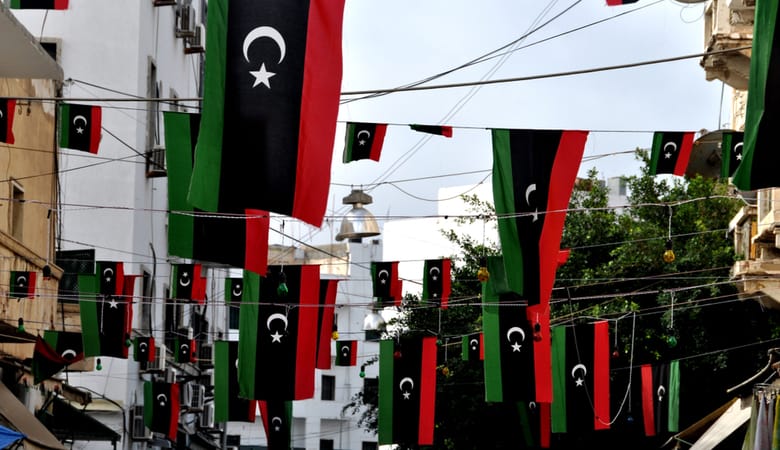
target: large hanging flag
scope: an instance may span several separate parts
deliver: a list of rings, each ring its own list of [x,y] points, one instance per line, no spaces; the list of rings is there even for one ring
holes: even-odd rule
[[[96,273],[92,275],[78,275],[80,313],[82,328],[83,344],[85,356],[108,356],[127,359],[128,355],[128,348],[127,343],[130,337],[132,318],[132,300],[127,295],[126,282],[122,262],[98,261],[96,265]]]
[[[175,383],[169,383],[157,381],[146,381],[144,384],[144,420],[146,427],[152,431],[165,434],[168,439],[174,442],[176,441],[180,408],[180,401],[179,396],[180,386]]]
[[[36,276],[36,272],[32,271],[11,271],[9,283],[10,284],[9,295],[10,297],[19,299],[24,298],[34,298],[35,294]]]
[[[554,281],[561,236],[569,201],[587,137],[588,131],[520,130],[494,129],[492,133],[493,145],[493,189],[496,213],[499,217],[498,226],[509,290],[522,295],[531,305],[547,303]]]
[[[256,412],[257,401],[239,398],[238,363],[238,341],[215,341],[214,346],[215,363],[214,372],[215,387],[214,404],[214,419],[218,422],[236,421],[247,422],[255,422]]]
[[[461,348],[462,352],[461,356],[463,361],[480,361],[484,360],[484,338],[482,333],[472,333],[462,337],[462,341]]]
[[[727,180],[728,178],[732,177],[743,158],[743,149],[744,133],[735,131],[724,131],[722,135],[721,150],[721,157],[722,161],[721,172],[721,179]]]
[[[268,0],[212,0],[209,4],[204,92],[203,117],[199,134],[189,199],[193,206],[208,211],[233,211],[247,209],[271,211],[295,217],[317,227],[321,225],[328,199],[330,172],[342,75],[341,36],[344,0],[298,0],[281,3]]]
[[[357,353],[358,341],[354,340],[340,340],[336,342],[336,351],[335,366],[356,366],[357,362]]]
[[[313,397],[316,336],[319,281],[319,265],[287,266],[270,266],[267,275],[262,278],[251,272],[245,271],[240,315],[239,338],[239,372],[240,394],[243,398],[263,400],[299,400]]]
[[[212,213],[207,213],[192,207],[187,199],[192,173],[195,148],[200,121],[200,114],[191,114],[178,112],[164,112],[169,211],[168,236],[169,254],[185,258],[224,264],[264,274],[267,268],[268,238],[270,218],[267,212],[258,210],[244,209],[233,211],[220,211],[228,214],[220,215]]]
[[[445,310],[448,305],[449,298],[451,291],[451,263],[450,259],[438,259],[436,260],[426,260],[424,263],[423,286],[423,292],[422,297],[424,301],[430,302],[438,305]]]
[[[266,437],[268,450],[290,450],[292,441],[292,401],[283,401],[276,400],[272,401],[258,401],[261,417]]]
[[[316,348],[316,359],[315,368],[326,370],[331,369],[331,342],[334,330],[335,304],[337,292],[338,279],[329,279],[325,280],[320,280],[319,297],[319,306],[317,309],[318,321],[317,319],[318,328]]]
[[[63,10],[68,9],[69,0],[10,0],[10,9],[44,9]]]
[[[570,432],[576,433],[594,430],[610,429],[610,399],[609,394],[610,372],[610,348],[607,321],[600,321],[592,324],[569,326],[557,326],[552,329],[554,399],[552,403],[552,433]]]
[[[780,126],[780,92],[776,81],[780,78],[780,31],[777,26],[780,9],[777,1],[757,1],[755,6],[748,92],[745,121],[743,159],[733,176],[733,184],[741,190],[752,190],[780,186],[780,178],[776,170],[776,141],[774,134]]]
[[[402,285],[398,275],[398,262],[371,262],[371,270],[373,286],[373,295],[379,305],[383,307],[394,306],[400,306],[402,301]]]
[[[84,151],[97,154],[101,135],[102,110],[100,106],[68,103],[62,103],[60,106],[60,132],[59,143],[60,147]]]
[[[45,330],[43,338],[39,336],[36,339],[33,356],[32,369],[35,385],[51,377],[69,365],[82,360],[84,356],[81,333],[49,330]]]
[[[650,169],[649,170],[650,175],[665,174],[672,174],[680,176],[685,175],[694,141],[694,132],[680,132],[660,131],[654,133],[653,141],[651,151]]]
[[[427,125],[411,124],[410,126],[412,130],[425,133],[438,135],[443,136],[450,138],[453,134],[453,130],[451,126]]]
[[[379,444],[433,445],[433,440],[436,382],[437,347],[435,337],[416,337],[402,336],[398,341],[390,339],[380,341],[379,380],[378,437]]]
[[[196,342],[194,339],[190,339],[186,336],[177,336],[174,341],[175,361],[178,363],[195,363],[197,360],[197,355]]]
[[[676,433],[679,429],[679,405],[680,383],[679,361],[675,360],[667,364],[658,364],[654,365],[646,364],[641,366],[643,424],[646,436],[653,436],[664,433]]]
[[[485,397],[486,402],[527,402],[536,400],[533,335],[532,327],[527,318],[526,307],[518,294],[509,291],[504,272],[504,265],[501,257],[489,257],[487,264],[491,275],[489,280],[483,284],[482,300],[483,304],[483,325],[485,353],[484,363]]]
[[[138,362],[147,362],[145,363],[153,362],[156,356],[156,350],[154,337],[150,336],[137,336],[134,341],[134,360]]]
[[[9,144],[14,144],[15,140],[13,133],[13,127],[16,99],[0,98],[0,141]]]
[[[205,304],[206,284],[206,279],[202,272],[203,269],[201,264],[171,264],[172,280],[171,293],[172,299],[191,301],[201,304]]]
[[[368,159],[375,161],[379,161],[385,135],[388,124],[362,123],[349,122],[347,125],[345,139],[345,145],[343,153],[343,162],[346,163],[359,160]]]

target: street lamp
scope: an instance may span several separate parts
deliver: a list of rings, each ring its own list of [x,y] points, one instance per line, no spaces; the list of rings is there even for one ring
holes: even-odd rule
[[[343,204],[348,205],[352,205],[352,209],[345,215],[341,223],[340,231],[335,238],[338,242],[347,239],[351,242],[361,242],[362,238],[380,235],[379,227],[373,215],[362,206],[372,203],[372,197],[361,190],[357,189],[353,189],[349,195],[343,198]]]

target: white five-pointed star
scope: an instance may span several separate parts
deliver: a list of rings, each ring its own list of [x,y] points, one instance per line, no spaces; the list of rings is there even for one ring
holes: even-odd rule
[[[279,426],[275,426],[274,430],[276,431],[280,431],[280,427]]]
[[[403,397],[405,400],[409,400],[411,395],[410,392],[406,391],[403,392]]]
[[[581,378],[577,378],[575,382],[577,387],[583,386],[584,380]]]
[[[381,279],[380,282],[382,284],[386,284],[387,280],[385,279]]]
[[[520,352],[521,350],[521,346],[519,343],[515,342],[512,344],[513,352]]]
[[[366,144],[366,140],[361,139],[361,140],[358,141],[359,145],[362,146]]]
[[[264,63],[262,63],[260,69],[256,71],[250,71],[250,74],[255,77],[255,82],[254,80],[253,88],[258,86],[259,84],[263,84],[270,89],[270,78],[276,73],[267,71]]]
[[[276,332],[275,332],[271,335],[272,339],[272,343],[275,342],[281,343],[281,337],[284,335],[279,334],[277,330]]]
[[[742,153],[738,153],[736,156],[736,159],[739,161],[743,160],[742,159]]]
[[[671,153],[667,152],[668,153],[664,153],[666,154],[664,155],[666,159],[670,159],[672,155]]]
[[[118,309],[118,304],[116,300],[112,297],[109,302],[109,304],[110,308],[114,309]]]
[[[84,129],[80,127],[77,127],[76,130],[78,134],[83,134]]]

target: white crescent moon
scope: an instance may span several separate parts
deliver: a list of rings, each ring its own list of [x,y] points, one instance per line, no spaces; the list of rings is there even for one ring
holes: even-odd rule
[[[238,368],[238,359],[235,360],[235,366],[237,370]]]
[[[2,111],[1,109],[0,112],[0,118],[3,118],[4,116],[3,112]]]
[[[140,342],[139,345],[139,350],[142,352],[146,352],[147,350],[148,344],[145,342]]]
[[[72,359],[76,357],[78,355],[77,354],[74,350],[70,349],[63,351],[61,355],[63,358],[67,358]]]
[[[413,379],[409,377],[405,377],[400,381],[399,385],[399,389],[403,391],[403,388],[404,384],[409,383],[410,385],[409,391],[414,389],[414,383]]]
[[[232,293],[234,297],[241,297],[242,295],[242,285],[240,284],[238,284],[233,286]]]
[[[665,395],[666,391],[665,387],[662,385],[658,387],[657,391],[657,395],[659,398],[659,402],[664,395]]]
[[[344,345],[341,347],[342,353],[345,357],[346,356],[348,355],[350,351],[350,347],[346,345]]]
[[[180,345],[180,349],[183,353],[187,353],[189,350],[189,345],[187,344],[182,344]]]
[[[186,287],[190,285],[191,281],[189,274],[189,272],[185,271],[184,273],[183,271],[179,278],[179,284],[184,287]]]
[[[17,284],[21,285],[24,283],[26,283],[27,279],[24,275],[19,275],[16,280]]]
[[[287,318],[284,314],[278,313],[274,313],[269,316],[267,320],[267,328],[270,332],[271,321],[272,322],[275,320],[279,320],[283,321],[284,325],[284,329],[287,330],[288,322]]]
[[[383,269],[378,274],[378,278],[385,278],[389,278],[389,273],[388,271]],[[383,273],[385,274],[384,277],[383,277]]]
[[[360,130],[357,134],[356,136],[359,140],[362,134],[363,134],[367,135],[365,139],[369,139],[371,137],[371,133],[367,130]]]
[[[526,202],[530,207],[530,199],[529,201],[530,194],[536,190],[536,184],[534,183],[528,186],[525,193]]]
[[[88,122],[87,121],[86,117],[82,115],[78,115],[74,117],[73,122],[74,125],[78,125],[77,122],[79,120],[83,120],[84,122],[84,126],[86,126]]]
[[[280,426],[283,422],[281,418],[277,416],[276,416],[271,419],[271,424],[273,425],[277,425],[277,421]]]
[[[583,364],[578,364],[573,367],[571,374],[572,378],[576,377],[576,372],[581,369],[583,372],[583,377],[587,375],[587,369],[585,365]]]
[[[743,142],[740,142],[734,146],[734,152],[737,153],[741,153],[741,150],[743,146]]]
[[[441,271],[436,265],[429,270],[429,273],[432,277],[437,276],[441,273]],[[435,275],[434,273],[435,271]]]
[[[479,344],[478,340],[476,339],[471,339],[469,342],[470,345],[473,350],[476,350]]]
[[[262,26],[253,29],[248,33],[243,42],[243,54],[247,62],[250,62],[248,51],[251,44],[257,39],[263,37],[267,37],[271,39],[276,43],[280,50],[279,64],[283,61],[286,53],[286,45],[283,37],[277,30],[272,27],[266,26]]]
[[[677,144],[674,142],[667,142],[663,148],[665,152],[670,145],[672,148],[672,150],[670,151],[675,152],[677,149]]]
[[[511,327],[507,332],[506,336],[507,340],[511,342],[511,335],[516,332],[521,334],[522,338],[521,341],[525,341],[525,333],[523,329],[519,327]]]
[[[106,268],[105,270],[104,268],[103,274],[104,278],[108,281],[110,281],[114,274],[114,272],[112,268]]]
[[[168,399],[166,395],[164,394],[159,394],[156,398],[161,406],[163,406],[167,403]]]

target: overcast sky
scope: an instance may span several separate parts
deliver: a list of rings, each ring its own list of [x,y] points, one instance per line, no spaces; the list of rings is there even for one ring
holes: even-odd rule
[[[728,126],[728,89],[721,109],[721,82],[707,82],[699,58],[676,62],[596,73],[483,86],[477,90],[458,88],[398,93],[342,104],[336,136],[329,213],[344,214],[341,199],[351,191],[349,185],[364,186],[375,199],[369,210],[377,216],[420,216],[436,213],[436,192],[441,187],[488,183],[492,160],[489,128],[580,129],[591,130],[584,157],[651,146],[652,131],[718,129],[718,120]],[[515,78],[654,60],[704,52],[703,3],[686,4],[668,0],[642,0],[632,5],[607,7],[604,0],[533,1],[489,0],[477,3],[464,0],[397,0],[385,2],[348,0],[345,7],[343,49],[344,65],[342,92],[391,88],[446,71],[509,43],[573,5],[569,11],[518,43],[520,47],[635,9],[641,9],[594,26],[489,60],[428,83],[435,85],[491,79]],[[390,123],[380,162],[366,161],[341,164],[345,121]],[[639,166],[632,155],[606,157],[581,163],[582,175],[595,166],[603,177],[636,174]],[[452,125],[455,129],[451,139],[417,133],[406,126],[412,123]],[[426,181],[400,182],[407,179],[436,176]],[[447,177],[438,176],[474,171],[481,172]],[[303,225],[295,234],[306,238]],[[395,182],[374,187],[377,181]],[[320,235],[332,233],[324,228]]]

